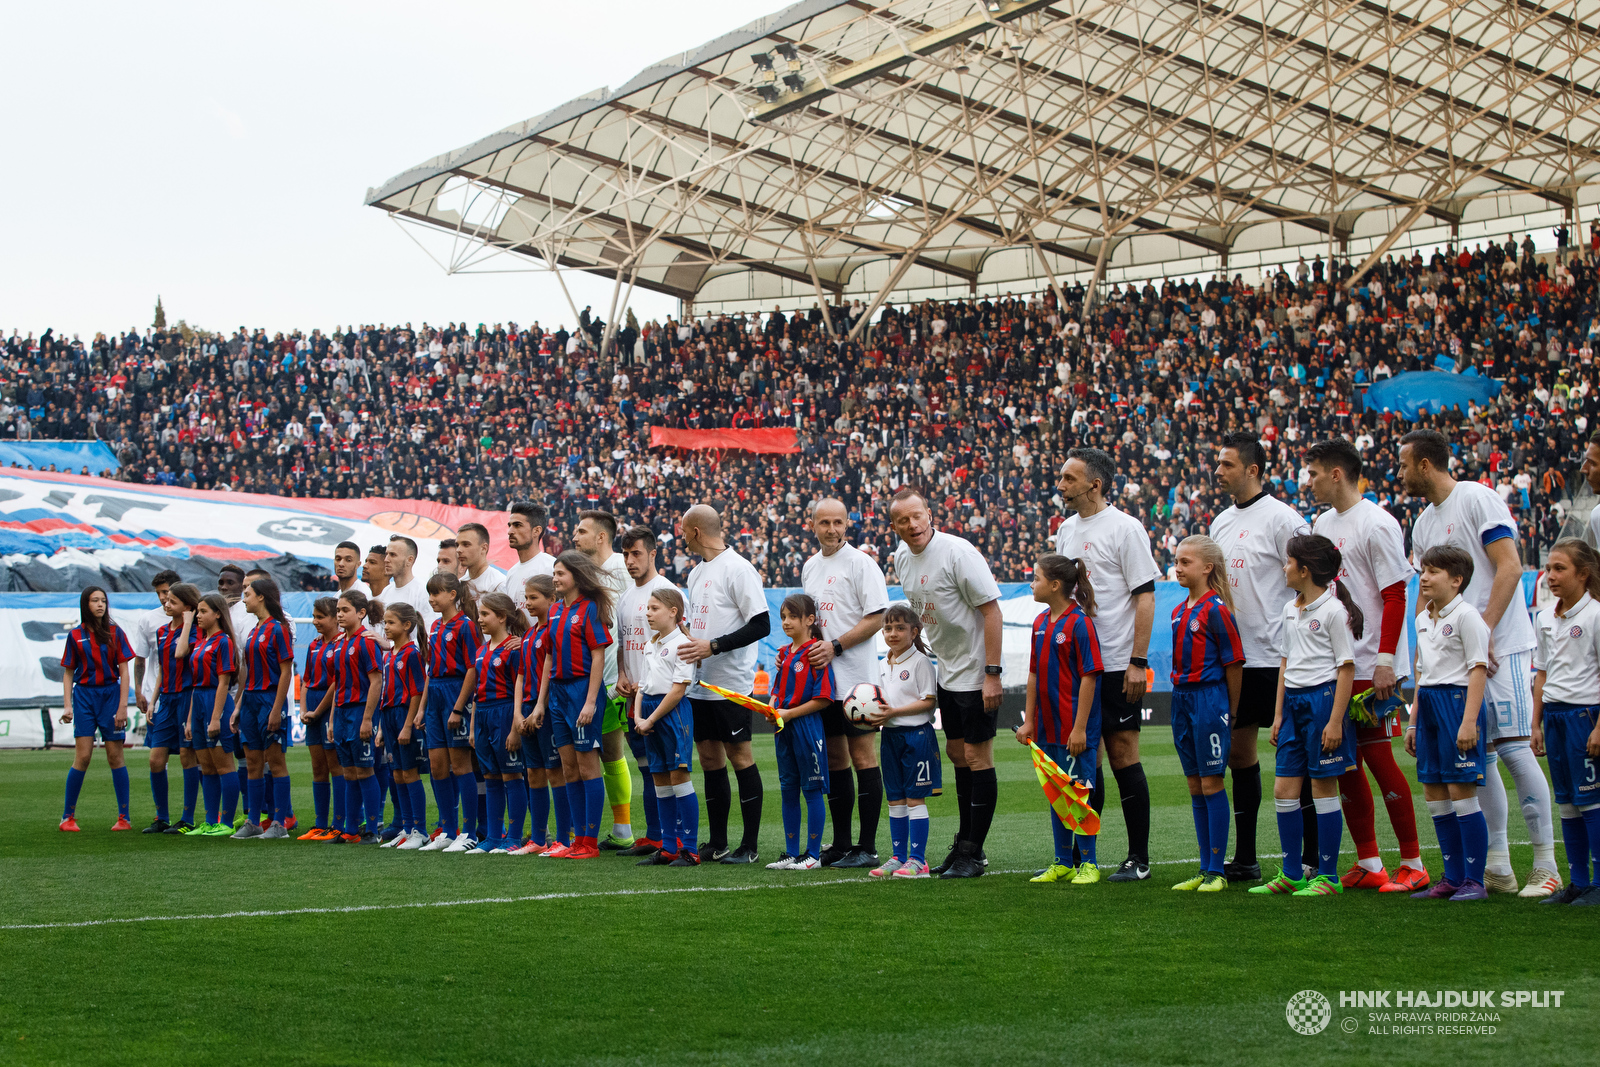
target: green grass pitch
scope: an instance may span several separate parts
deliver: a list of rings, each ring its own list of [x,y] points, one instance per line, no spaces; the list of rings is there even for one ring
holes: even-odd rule
[[[976,881],[879,884],[861,872],[776,873],[757,868],[642,869],[610,856],[584,863],[108,833],[116,812],[103,757],[97,754],[78,812],[83,834],[57,832],[67,751],[0,753],[0,1064],[437,1064],[883,1063],[1024,1064],[1437,1063],[1576,1062],[1589,1056],[1600,1021],[1600,913],[1503,897],[1468,907],[1361,893],[1316,900],[1171,893],[1197,854],[1185,786],[1165,729],[1146,732],[1144,760],[1154,793],[1153,876],[1149,883],[1078,888],[1027,884],[1050,849],[1044,806],[1023,748],[1000,741],[1001,802],[989,841],[990,875]],[[1560,1008],[1499,1008],[1494,1034],[1401,1034],[1338,1002],[1338,990],[1563,990]],[[1287,999],[1306,988],[1332,999],[1332,1024],[1315,1037],[1294,1033],[1284,1018]],[[768,784],[762,859],[774,857],[782,838],[770,738],[757,752]],[[152,817],[142,750],[129,750],[136,826]],[[953,796],[935,800],[931,850],[942,855],[955,826]],[[1100,855],[1113,864],[1125,851],[1113,784]],[[312,813],[306,750],[291,751],[297,812]],[[1263,852],[1277,844],[1269,797],[1260,822]],[[22,929],[23,925],[156,917],[154,921]],[[1380,837],[1391,865],[1393,841],[1380,806]],[[1532,857],[1525,845],[1512,856],[1521,875]],[[1527,836],[1514,813],[1512,840]],[[182,797],[174,760],[172,798]],[[1439,852],[1424,850],[1437,876]]]

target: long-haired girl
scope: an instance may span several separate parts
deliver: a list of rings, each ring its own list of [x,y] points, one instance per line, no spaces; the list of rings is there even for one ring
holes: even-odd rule
[[[67,779],[61,831],[80,832],[75,816],[77,802],[93,752],[94,738],[97,730],[104,742],[120,816],[112,830],[129,830],[130,785],[123,754],[130,684],[129,663],[134,659],[133,650],[123,630],[111,618],[108,596],[103,588],[91,585],[80,594],[80,624],[69,631],[61,665],[63,669],[63,709],[60,722],[73,725],[75,754]]]
[[[812,870],[820,867],[820,843],[826,812],[825,796],[830,786],[825,737],[820,711],[836,698],[832,666],[818,670],[812,666],[806,654],[822,636],[814,600],[807,594],[792,594],[779,606],[782,626],[791,643],[779,650],[774,674],[772,708],[785,724],[775,737],[786,844],[786,854],[766,867],[770,870]],[[800,836],[801,799],[805,801],[807,834],[803,846]]]
[[[880,710],[873,721],[881,725],[880,762],[889,807],[892,857],[868,873],[873,877],[929,878],[930,874],[925,856],[930,824],[926,799],[942,791],[942,763],[938,740],[931,722],[937,694],[936,673],[921,637],[921,620],[906,603],[894,603],[885,611],[882,631],[889,653],[879,667]]]
[[[558,557],[551,576],[557,600],[552,607],[548,629],[550,648],[534,714],[536,730],[549,715],[553,729],[553,741],[559,751],[576,833],[572,848],[553,847],[544,854],[560,858],[598,858],[598,829],[604,816],[606,803],[600,755],[602,721],[597,716],[606,704],[601,665],[594,665],[594,653],[613,640],[605,621],[612,616],[612,591],[598,567],[582,552],[567,550]]]
[[[1033,599],[1047,607],[1034,621],[1030,652],[1030,671],[1022,725],[1016,733],[1020,743],[1035,742],[1068,775],[1091,789],[1096,785],[1101,724],[1099,683],[1104,668],[1093,618],[1096,607],[1085,562],[1050,552],[1037,560],[1032,588]],[[1073,833],[1052,809],[1050,815],[1055,852],[1054,861],[1031,880],[1039,883],[1066,882],[1077,886],[1099,882],[1096,836]]]
[[[477,779],[474,772],[468,708],[476,686],[475,660],[482,641],[472,587],[453,574],[441,572],[429,578],[426,587],[430,606],[439,616],[431,626],[428,641],[428,675],[425,711],[425,736],[431,782],[439,814],[440,830],[421,849],[440,852],[459,840],[465,848],[477,818]]]
[[[425,728],[423,709],[427,680],[424,666],[427,651],[422,616],[409,603],[397,602],[387,607],[383,623],[392,648],[385,656],[381,718],[384,744],[394,757],[400,834],[381,846],[414,851],[427,842],[425,796],[420,779],[420,768],[427,760],[422,741]]]
[[[553,786],[556,818],[556,842],[564,846],[570,846],[571,817],[565,781],[561,771],[561,756],[554,743],[552,726],[548,718],[536,728],[531,712],[544,671],[549,646],[548,621],[556,598],[552,578],[548,575],[534,575],[525,582],[523,606],[530,621],[530,630],[522,638],[520,671],[515,685],[514,704],[519,716],[526,770],[531,836],[526,844],[510,851],[517,855],[540,855],[550,846],[547,837],[552,805],[551,790]]]
[[[161,598],[161,606],[169,621],[157,630],[153,646],[161,681],[157,700],[147,728],[152,793],[156,809],[156,819],[144,833],[184,834],[194,828],[194,810],[200,791],[201,775],[192,745],[184,741],[184,728],[188,720],[192,691],[192,681],[186,659],[176,655],[178,640],[199,601],[199,589],[186,583],[173,583]],[[173,823],[170,818],[167,765],[170,754],[175,749],[179,755],[183,784],[183,809],[179,822]]]
[[[236,645],[227,601],[219,593],[207,593],[201,597],[194,615],[192,633],[188,627],[178,643],[177,654],[187,657],[193,686],[189,731],[200,765],[207,822],[194,832],[203,836],[231,836],[234,815],[239,799],[239,784],[234,761],[233,706],[230,690],[237,667]]]
[[[1171,724],[1181,764],[1187,778],[1200,853],[1200,873],[1173,886],[1176,890],[1220,891],[1228,885],[1223,870],[1231,812],[1223,783],[1231,746],[1232,723],[1242,685],[1244,652],[1232,609],[1232,597],[1221,547],[1207,535],[1190,536],[1178,545],[1175,560],[1176,579],[1189,593],[1184,602],[1175,607],[1171,618],[1173,647]]]
[[[1286,547],[1285,579],[1298,596],[1284,608],[1285,655],[1281,663],[1272,739],[1277,749],[1274,790],[1280,839],[1285,851],[1284,867],[1272,881],[1248,891],[1257,894],[1334,895],[1342,892],[1337,867],[1343,825],[1337,778],[1355,767],[1355,734],[1347,713],[1354,680],[1354,642],[1363,632],[1363,614],[1336,579],[1343,562],[1339,549],[1326,537],[1314,534],[1291,537]],[[1300,810],[1301,779],[1310,776],[1317,821],[1319,868],[1314,874],[1304,874],[1300,858],[1303,832]]]
[[[374,772],[376,749],[374,742],[377,705],[382,691],[383,656],[376,638],[367,628],[376,618],[381,619],[381,605],[353,587],[339,596],[335,616],[341,632],[333,659],[333,677],[318,714],[331,714],[339,764],[344,773],[346,794],[345,821],[340,835],[325,840],[350,843],[378,844],[377,822],[382,812],[382,796]]]
[[[337,750],[327,711],[321,711],[326,694],[332,683],[334,660],[338,651],[337,599],[331,597],[320,597],[313,602],[312,621],[317,634],[308,645],[304,669],[302,673],[301,718],[306,727],[306,743],[312,765],[315,826],[298,839],[318,841],[338,836],[339,831],[332,828],[342,825],[345,805],[344,775],[337,763]],[[330,825],[330,798],[332,802],[332,821]]]
[[[286,709],[293,678],[293,629],[282,607],[278,587],[271,578],[259,578],[245,586],[241,602],[258,621],[244,641],[243,676],[239,706],[234,714],[245,747],[248,776],[246,786],[246,822],[232,836],[237,839],[264,838],[280,839],[288,836],[286,823],[290,812],[290,783],[284,753],[288,732]],[[263,772],[269,769],[272,777],[271,820],[265,829],[261,826],[262,811],[267,802]]]
[[[657,803],[661,848],[638,861],[638,865],[694,866],[698,864],[698,801],[691,779],[694,749],[692,713],[685,696],[694,676],[694,667],[681,659],[677,651],[689,639],[682,628],[686,602],[676,588],[666,587],[653,590],[646,603],[646,620],[651,634],[643,653],[644,673],[635,680],[634,729],[645,738],[646,758]]]
[[[487,803],[487,827],[483,828],[485,837],[469,850],[453,844],[444,851],[469,851],[504,854],[522,843],[507,841],[505,821],[509,805],[512,824],[520,825],[526,814],[526,793],[522,745],[513,698],[521,667],[520,640],[527,630],[527,622],[520,608],[503,592],[490,592],[478,601],[479,621],[485,636],[475,664],[477,685],[473,724],[474,748],[484,772]]]

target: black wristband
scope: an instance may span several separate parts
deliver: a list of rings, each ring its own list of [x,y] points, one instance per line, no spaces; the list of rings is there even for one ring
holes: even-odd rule
[[[835,656],[842,656],[844,649],[839,639],[835,639],[830,643]]]
[[[1148,669],[1148,659],[1140,657],[1130,657],[1130,666],[1136,667],[1142,669]]]

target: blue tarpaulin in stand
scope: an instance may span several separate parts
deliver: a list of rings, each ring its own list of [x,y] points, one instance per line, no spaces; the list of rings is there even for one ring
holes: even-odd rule
[[[1409,419],[1415,419],[1421,411],[1442,412],[1458,404],[1464,412],[1469,402],[1485,404],[1497,397],[1501,388],[1500,383],[1485,377],[1429,371],[1402,374],[1370,386],[1363,400],[1364,408],[1375,411],[1392,410]]]
[[[15,464],[41,471],[53,464],[58,472],[81,473],[85,465],[91,475],[98,475],[107,470],[114,472],[120,469],[120,463],[112,449],[102,441],[10,441],[0,442],[0,467],[10,467]]]

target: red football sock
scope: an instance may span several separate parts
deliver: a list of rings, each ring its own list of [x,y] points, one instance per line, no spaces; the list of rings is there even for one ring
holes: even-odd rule
[[[1387,740],[1383,743],[1361,746],[1358,750],[1362,761],[1372,772],[1382,792],[1390,820],[1396,836],[1402,858],[1419,856],[1416,822],[1410,784],[1395,760],[1392,743]]]
[[[1358,859],[1371,859],[1380,856],[1375,834],[1375,820],[1373,796],[1362,765],[1361,752],[1358,747],[1357,768],[1339,777],[1340,793],[1345,824],[1356,847]]]

